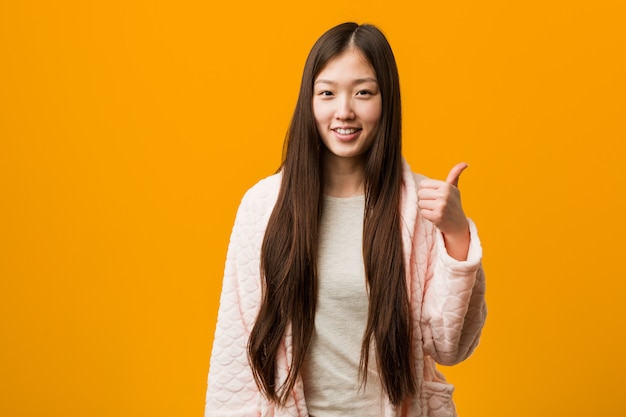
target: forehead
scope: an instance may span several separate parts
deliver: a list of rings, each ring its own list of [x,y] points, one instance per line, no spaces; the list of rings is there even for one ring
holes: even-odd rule
[[[329,60],[320,71],[317,75],[315,81],[331,81],[335,82],[348,81],[359,79],[371,78],[376,79],[375,71],[363,53],[358,48],[350,48]]]

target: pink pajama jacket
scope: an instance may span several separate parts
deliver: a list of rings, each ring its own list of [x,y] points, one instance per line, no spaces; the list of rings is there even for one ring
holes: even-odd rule
[[[453,365],[466,359],[477,346],[486,315],[484,274],[481,265],[482,250],[474,223],[470,220],[471,243],[466,261],[458,261],[447,255],[441,232],[421,216],[417,204],[417,187],[423,176],[413,173],[404,161],[403,174],[402,212],[404,252],[412,319],[418,325],[414,326],[413,345],[419,387],[417,396],[408,399],[400,406],[395,406],[385,399],[385,417],[397,416],[456,417],[452,396],[453,388],[435,368],[435,362],[446,365]],[[247,358],[247,341],[261,303],[261,283],[259,267],[260,252],[266,226],[278,195],[282,175],[276,174],[259,182],[246,193],[241,202],[233,229],[227,255],[221,298],[209,372],[205,417],[235,416],[250,417],[308,416],[302,380],[299,378],[285,406],[279,407],[263,398],[255,384]],[[277,387],[285,380],[291,359],[291,335],[286,333],[277,361]]]

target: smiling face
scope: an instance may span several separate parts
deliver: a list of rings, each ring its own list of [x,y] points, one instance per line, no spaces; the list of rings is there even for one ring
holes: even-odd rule
[[[326,160],[363,162],[363,156],[371,146],[376,137],[382,111],[382,103],[380,91],[375,71],[361,52],[355,48],[349,48],[344,52],[330,60],[319,73],[314,81],[313,102],[313,112],[318,132],[327,150]]]

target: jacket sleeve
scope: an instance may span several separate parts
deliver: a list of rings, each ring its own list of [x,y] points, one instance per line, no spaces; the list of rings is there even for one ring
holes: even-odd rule
[[[261,294],[259,275],[259,250],[262,234],[258,229],[258,222],[254,214],[253,205],[244,197],[238,211],[228,249],[217,321],[210,363],[205,410],[205,417],[224,417],[228,416],[249,417],[260,415],[260,407],[258,403],[259,391],[254,381],[247,355],[247,344],[250,332],[258,310]]]
[[[421,321],[421,328],[424,341],[424,352],[434,358],[439,364],[452,365],[462,361],[471,355],[477,345],[486,317],[485,290],[485,278],[481,263],[482,250],[474,223],[469,219],[471,240],[467,260],[458,261],[448,255],[441,232],[432,226],[432,236],[425,276]]]

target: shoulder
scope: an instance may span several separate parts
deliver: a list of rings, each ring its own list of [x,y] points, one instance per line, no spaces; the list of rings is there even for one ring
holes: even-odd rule
[[[241,201],[238,212],[240,217],[242,215],[251,216],[263,216],[272,210],[276,202],[281,183],[282,175],[279,173],[266,177],[259,181],[246,191]]]
[[[268,176],[260,180],[254,185],[250,189],[249,191],[258,190],[263,190],[278,189],[280,186],[282,178],[282,172],[278,172]]]
[[[419,187],[419,185],[423,180],[428,179],[428,177],[419,173],[412,172],[412,174],[416,187]]]
[[[413,172],[407,161],[403,159],[403,181],[407,188],[411,188],[417,190],[420,184],[423,180],[428,179],[428,177],[419,173]]]
[[[252,200],[257,202],[276,197],[280,188],[282,174],[278,173],[262,179],[255,184],[249,189],[245,193],[242,201]]]

